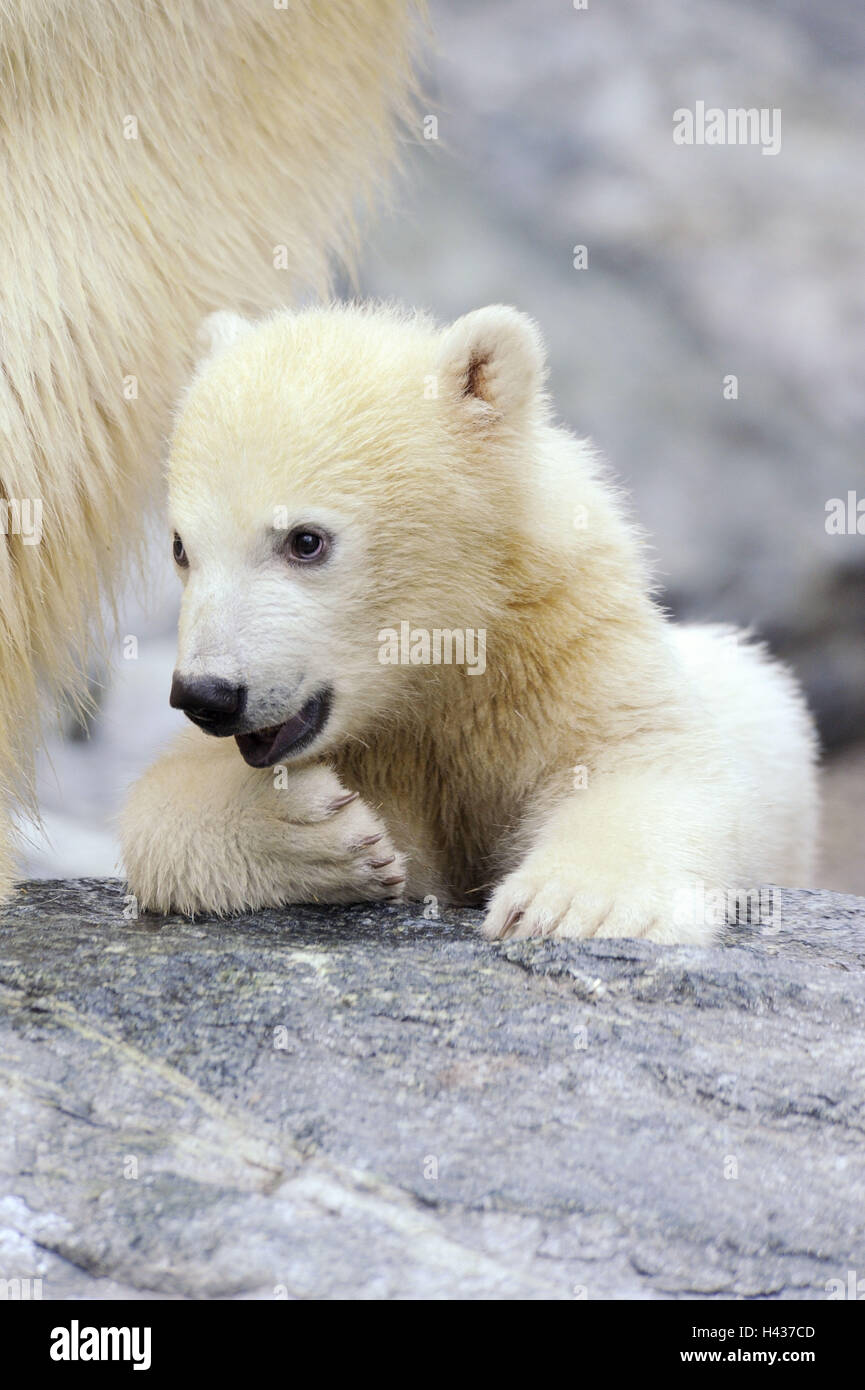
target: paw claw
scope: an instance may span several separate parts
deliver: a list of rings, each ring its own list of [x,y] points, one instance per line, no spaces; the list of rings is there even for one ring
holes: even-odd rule
[[[384,837],[384,831],[368,836],[355,843],[352,849],[356,852],[373,846],[381,841]]]
[[[496,934],[497,938],[504,939],[511,937],[518,926],[523,916],[523,909],[520,907],[513,907],[509,912],[502,925]]]

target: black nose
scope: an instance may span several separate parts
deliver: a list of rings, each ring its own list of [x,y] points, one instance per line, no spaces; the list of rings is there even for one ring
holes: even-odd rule
[[[233,733],[244,710],[247,696],[247,687],[233,684],[220,678],[208,677],[185,678],[178,673],[174,673],[170,695],[170,706],[181,710],[194,722],[207,732],[219,735]]]

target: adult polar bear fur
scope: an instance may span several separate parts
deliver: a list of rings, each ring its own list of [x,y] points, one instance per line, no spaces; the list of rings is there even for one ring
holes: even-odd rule
[[[277,314],[255,328],[237,315],[219,314],[209,323],[210,350],[182,405],[169,459],[170,514],[184,591],[173,699],[198,724],[133,788],[121,833],[131,888],[144,907],[221,913],[300,900],[340,901],[396,895],[487,905],[487,935],[632,936],[700,942],[711,936],[718,894],[810,879],[815,831],[815,739],[811,721],[792,675],[730,629],[674,626],[653,601],[641,543],[615,491],[585,445],[551,423],[540,338],[531,320],[504,306],[472,312],[446,330],[390,309],[349,306]],[[413,633],[455,630],[486,634],[486,669],[440,663],[389,660],[390,634],[406,622]]]
[[[406,0],[284,0],[73,0],[30,0],[0,6],[0,182],[4,191],[0,248],[0,897],[12,882],[11,802],[29,791],[37,729],[37,678],[74,695],[85,687],[89,625],[100,612],[100,592],[123,569],[142,534],[146,502],[157,493],[160,452],[172,405],[192,366],[191,348],[201,316],[229,300],[252,313],[287,301],[300,286],[323,290],[330,254],[351,252],[353,213],[393,154],[395,127],[411,106],[411,57],[418,13]]]

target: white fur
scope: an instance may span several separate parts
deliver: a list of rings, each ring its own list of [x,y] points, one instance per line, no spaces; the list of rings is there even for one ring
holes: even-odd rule
[[[5,0],[0,5],[0,182],[3,191],[0,263],[0,498],[39,499],[45,508],[42,543],[26,546],[19,535],[0,535],[0,896],[11,882],[9,808],[14,795],[28,792],[36,731],[37,675],[74,696],[83,690],[88,645],[102,586],[129,568],[148,504],[157,496],[161,447],[180,386],[190,372],[195,328],[203,314],[226,302],[251,311],[289,301],[299,288],[325,289],[331,253],[351,253],[354,211],[393,155],[395,121],[408,113],[415,6],[400,0],[289,0],[285,9],[260,0]]]
[[[408,895],[479,904],[489,897],[485,930],[489,936],[644,936],[663,941],[709,939],[717,919],[701,906],[715,895],[768,883],[807,884],[812,870],[816,809],[814,731],[794,679],[758,646],[727,628],[675,628],[653,602],[642,546],[617,493],[586,446],[550,423],[540,339],[533,323],[502,305],[470,314],[446,330],[394,310],[353,306],[276,315],[251,331],[234,326],[231,344],[202,365],[187,394],[170,451],[170,516],[188,551],[177,666],[184,676],[215,676],[248,686],[248,729],[268,727],[291,717],[326,683],[335,691],[331,720],[308,749],[279,769],[250,770],[233,742],[191,733],[133,789],[122,836],[132,890],[146,907],[223,911],[290,901],[387,895],[403,872]],[[385,665],[378,659],[381,632],[406,620],[415,628],[485,630],[487,667],[482,675],[454,665]],[[335,539],[328,560],[319,567],[292,568],[281,549],[282,533],[303,525],[325,526]],[[348,823],[365,809],[386,836],[374,849],[387,868],[357,868],[360,831]],[[342,786],[363,799],[324,813]],[[292,828],[309,796],[309,827]]]

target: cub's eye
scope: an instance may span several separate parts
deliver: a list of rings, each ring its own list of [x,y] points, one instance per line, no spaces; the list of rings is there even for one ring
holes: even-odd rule
[[[329,547],[329,536],[324,532],[315,528],[302,526],[291,532],[286,543],[286,553],[292,561],[303,563],[318,562],[324,559]]]
[[[187,568],[190,563],[186,554],[183,542],[179,534],[175,532],[173,539],[173,557],[177,565],[181,568]]]

